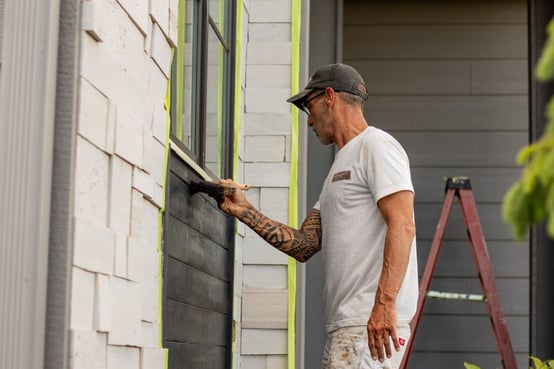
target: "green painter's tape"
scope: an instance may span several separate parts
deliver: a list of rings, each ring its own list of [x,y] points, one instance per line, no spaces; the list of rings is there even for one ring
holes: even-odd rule
[[[242,46],[243,28],[243,0],[238,0],[236,7],[236,47],[234,79],[235,83],[235,89],[234,94],[235,105],[233,111],[234,116],[233,139],[233,180],[238,180],[239,147],[241,131],[242,94],[241,77]],[[235,341],[236,333],[236,323],[233,319],[233,335],[231,355],[231,368],[234,368]],[[234,295],[233,293],[233,318],[234,316]]]
[[[162,312],[163,296],[163,252],[162,248],[163,226],[163,216],[165,209],[165,201],[167,173],[169,156],[169,149],[170,145],[169,141],[171,118],[170,120],[171,96],[171,78],[169,78],[167,83],[166,94],[164,101],[164,108],[166,111],[166,125],[165,146],[162,183],[162,193],[161,206],[158,213],[158,238],[157,251],[159,256],[158,277],[158,322],[159,326],[158,343],[159,347],[163,349],[163,316]],[[167,349],[164,349],[164,368],[167,369],[168,365],[168,353]],[[172,49],[170,62],[172,61],[175,55],[174,49]]]
[[[291,153],[290,174],[289,197],[289,225],[294,228],[298,228],[298,162],[299,124],[298,109],[294,109],[291,104]],[[288,264],[288,369],[295,369],[296,328],[295,324],[296,318],[296,260],[289,257]],[[292,47],[291,54],[291,96],[299,92],[300,59],[301,14],[301,0],[291,0],[292,21],[291,24],[291,43]]]
[[[183,104],[184,78],[185,38],[185,24],[186,20],[185,16],[186,8],[186,0],[179,0],[178,9],[177,41],[176,56],[176,74],[174,83],[176,88],[175,95],[175,114],[176,120],[175,125],[176,129],[175,134],[179,140],[183,141]]]

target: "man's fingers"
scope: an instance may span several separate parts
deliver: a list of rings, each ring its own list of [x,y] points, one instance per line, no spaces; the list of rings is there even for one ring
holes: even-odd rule
[[[400,346],[395,328],[383,328],[381,329],[368,329],[368,344],[370,351],[371,356],[373,360],[378,360],[382,362],[387,358],[392,357],[392,347],[394,344],[394,349],[399,352]],[[393,345],[390,344],[392,339]]]
[[[377,355],[379,361],[383,362],[385,357],[384,354],[383,343],[384,343],[382,339],[377,332],[375,341],[376,345]]]
[[[395,349],[397,352],[400,351],[400,346],[398,338],[395,327],[392,327],[391,330],[391,336]]]
[[[371,357],[375,360],[377,357],[376,343],[375,340],[373,332],[372,332],[368,330],[368,343],[370,351]]]
[[[384,330],[383,333],[383,343],[385,351],[386,357],[389,358],[392,356],[390,341],[390,339],[389,330]]]

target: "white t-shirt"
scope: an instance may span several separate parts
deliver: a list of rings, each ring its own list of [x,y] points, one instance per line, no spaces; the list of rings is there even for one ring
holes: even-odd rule
[[[321,211],[322,231],[322,255],[324,274],[325,329],[329,332],[341,327],[366,325],[372,309],[382,268],[385,238],[387,227],[377,205],[379,199],[399,191],[408,190],[413,192],[408,158],[403,148],[391,135],[374,127],[369,127],[349,142],[336,154],[334,162],[325,181],[318,201],[314,207]],[[406,274],[397,297],[397,319],[399,325],[408,323],[415,313],[418,295],[418,282],[415,237],[410,252],[410,259]]]

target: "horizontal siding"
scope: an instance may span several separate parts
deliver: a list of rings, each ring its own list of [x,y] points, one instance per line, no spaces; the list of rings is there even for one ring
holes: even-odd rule
[[[502,368],[499,355],[497,352],[484,353],[466,352],[456,352],[440,353],[434,352],[414,352],[412,353],[410,362],[418,362],[425,363],[425,369],[463,368],[464,363],[466,362],[477,365],[481,368]],[[525,368],[529,367],[529,362],[527,354],[516,354],[517,368]]]
[[[487,242],[487,248],[496,278],[511,278],[526,279],[529,275],[529,266],[527,260],[527,242],[501,241],[491,241],[490,238]],[[468,240],[456,241],[445,239],[442,244],[438,262],[435,270],[433,274],[434,278],[469,278],[476,277],[477,273],[470,245]],[[431,244],[431,240],[419,239],[418,250],[420,275],[423,272]],[[527,301],[520,303],[527,304]]]
[[[487,241],[497,240],[512,241],[513,239],[507,225],[501,220],[501,204],[477,204],[477,209],[484,236]],[[416,203],[417,227],[417,238],[422,242],[430,242],[433,238],[442,208],[442,204],[422,204]],[[455,202],[446,227],[444,240],[467,240],[468,238],[461,211],[459,210],[459,206]]]
[[[452,131],[470,130],[474,131],[491,130],[518,130],[527,131],[528,107],[528,98],[524,95],[478,96],[472,95],[450,96],[435,95],[429,96],[403,96],[373,96],[366,103],[364,112],[368,121],[377,123],[382,127],[388,130],[431,130],[436,129]]]
[[[166,340],[173,342],[178,342],[196,344],[206,344],[220,346],[224,346],[226,342],[226,315],[198,307],[170,300],[167,303],[167,312],[175,323],[167,326],[165,334]]]
[[[528,136],[527,132],[521,131],[498,131],[476,132],[467,131],[457,132],[442,131],[416,132],[403,131],[405,132],[395,132],[394,135],[410,155],[410,164],[415,167],[449,167],[453,166],[461,168],[466,167],[514,167],[517,153],[525,143]]]
[[[445,184],[443,177],[465,176],[470,178],[473,189],[472,192],[477,203],[499,203],[503,200],[504,195],[515,179],[521,172],[521,168],[517,167],[474,167],[470,166],[458,167],[450,166],[452,167],[441,167],[440,172],[434,167],[415,167],[412,171],[412,177],[416,191],[416,199],[418,203],[438,203],[442,204],[445,193]]]
[[[461,1],[437,1],[429,0],[413,2],[383,1],[378,2],[374,1],[370,6],[366,0],[348,0],[344,9],[345,21],[349,24],[387,24],[391,25],[402,24],[481,24],[485,25],[496,24],[526,23],[526,5],[524,1],[505,0]]]
[[[226,351],[225,347],[202,344],[180,343],[174,342],[169,342],[163,345],[168,349],[168,368],[225,368],[226,355]]]
[[[206,195],[201,194],[190,196],[188,184],[181,178],[177,177],[174,173],[170,173],[170,180],[173,184],[170,188],[169,195],[173,201],[168,202],[167,212],[172,216],[178,219],[192,228],[197,232],[222,247],[227,248],[232,242],[232,237],[226,231],[225,227],[217,226],[228,223],[227,217],[221,212],[217,208],[215,201]]]
[[[228,251],[220,245],[213,242],[194,229],[171,216],[168,216],[165,228],[167,235],[167,254],[177,261],[195,268],[218,279],[228,281],[229,269],[227,261],[228,255]]]
[[[228,301],[227,291],[229,287],[228,282],[220,280],[206,273],[200,271],[194,268],[176,261],[169,256],[166,265],[166,270],[165,274],[167,281],[167,298],[224,314],[227,312],[229,302]]]
[[[526,278],[516,279],[511,276],[504,278],[497,278],[496,283],[503,305],[503,310],[506,315],[524,316],[529,312],[529,292],[527,286],[528,282]],[[459,316],[470,315],[481,315],[488,316],[487,307],[484,301],[477,302],[471,301],[449,300],[445,300],[429,298],[426,302],[425,307],[426,314],[431,315],[449,315]],[[480,282],[477,277],[476,268],[474,268],[473,278],[441,278],[437,277],[433,278],[430,288],[433,291],[461,293],[462,294],[483,294]]]
[[[421,25],[393,25],[395,27],[378,25],[355,25],[349,24],[344,30],[345,50],[344,57],[350,60],[369,59],[422,59],[426,60],[457,59],[503,58],[507,59],[520,58],[526,58],[527,53],[526,40],[526,25],[522,24],[448,25],[441,24]],[[362,44],[365,47],[355,47]]]
[[[486,352],[497,352],[497,345],[492,328],[489,316],[487,315],[476,316],[470,315],[461,316],[449,315],[424,315],[421,320],[414,345],[414,350],[419,351],[431,352],[436,351],[438,347],[443,351],[453,352],[464,351],[468,353],[468,358],[471,358],[471,352],[479,353]],[[528,338],[526,334],[517,334],[517,332],[527,333],[528,329],[528,318],[524,316],[507,316],[506,320],[514,351],[519,352],[524,352],[527,348],[527,340]]]
[[[527,93],[527,64],[526,60],[494,61],[438,60],[359,60],[353,59],[348,63],[359,70],[363,70],[369,95],[503,95],[521,95]]]

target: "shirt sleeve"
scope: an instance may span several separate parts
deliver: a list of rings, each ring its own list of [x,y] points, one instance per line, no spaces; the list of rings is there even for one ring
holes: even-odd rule
[[[365,144],[366,156],[367,162],[365,167],[369,187],[377,201],[384,197],[397,192],[406,190],[414,192],[411,176],[408,156],[403,148],[397,140],[383,130],[378,134],[372,135]]]

